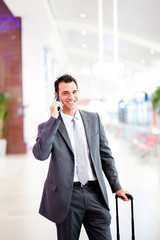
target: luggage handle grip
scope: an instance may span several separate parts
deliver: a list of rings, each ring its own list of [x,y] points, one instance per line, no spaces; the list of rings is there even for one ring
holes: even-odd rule
[[[130,194],[126,193],[125,195],[126,195],[128,199],[133,200],[133,196]],[[120,196],[118,196],[120,195],[115,195],[116,200],[118,198],[124,198]]]

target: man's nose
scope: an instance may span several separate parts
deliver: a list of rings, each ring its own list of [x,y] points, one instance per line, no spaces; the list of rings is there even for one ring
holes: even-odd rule
[[[74,94],[73,93],[69,93],[68,97],[72,99],[74,98]]]

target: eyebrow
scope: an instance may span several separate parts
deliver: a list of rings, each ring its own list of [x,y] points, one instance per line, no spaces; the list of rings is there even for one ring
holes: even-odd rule
[[[71,91],[66,91],[68,90],[61,92],[63,93],[68,93]],[[72,91],[71,92],[77,92],[78,90],[79,89],[76,89]]]

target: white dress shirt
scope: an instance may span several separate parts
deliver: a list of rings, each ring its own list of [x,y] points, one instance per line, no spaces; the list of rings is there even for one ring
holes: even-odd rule
[[[90,157],[89,156],[89,151],[86,136],[84,127],[83,122],[81,118],[81,116],[78,110],[76,111],[75,117],[78,119],[76,123],[80,129],[81,131],[84,144],[84,148],[85,154],[87,158],[87,165],[86,167],[88,171],[89,179],[87,180],[93,181],[91,180],[96,180],[96,178],[91,167]],[[65,125],[70,139],[74,154],[75,158],[75,162],[74,177],[74,182],[79,181],[78,178],[77,170],[77,166],[75,150],[75,144],[73,132],[73,120],[72,122],[73,117],[74,116],[72,116],[65,114],[61,111],[61,115]]]

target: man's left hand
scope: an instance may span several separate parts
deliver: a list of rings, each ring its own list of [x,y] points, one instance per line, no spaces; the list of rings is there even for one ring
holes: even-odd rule
[[[124,194],[129,194],[129,192],[122,189],[119,190],[115,192],[123,201],[128,201],[131,199],[127,198],[128,197]]]

